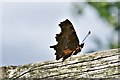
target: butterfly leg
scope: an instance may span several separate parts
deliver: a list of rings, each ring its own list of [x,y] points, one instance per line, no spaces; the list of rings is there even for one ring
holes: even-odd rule
[[[71,62],[72,57],[71,57],[75,52],[74,50],[72,54],[72,55],[71,54],[70,59]]]

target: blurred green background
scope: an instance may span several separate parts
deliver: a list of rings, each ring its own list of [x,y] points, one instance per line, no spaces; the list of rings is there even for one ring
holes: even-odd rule
[[[81,5],[81,1],[80,3],[72,3],[72,7],[71,11],[73,16],[75,17],[73,18],[80,18],[80,15],[84,14],[84,10],[85,8],[83,7],[88,6],[90,6],[94,8],[97,12],[97,13],[99,16],[103,21],[107,21],[110,26],[111,24],[110,28],[112,26],[113,31],[111,36],[108,38],[106,38],[108,41],[109,46],[108,46],[103,43],[105,41],[101,41],[99,38],[99,36],[93,36],[96,37],[96,38],[92,40],[96,46],[96,48],[94,49],[89,50],[86,52],[92,52],[96,51],[104,46],[105,47],[109,49],[118,48],[120,48],[120,43],[119,45],[120,41],[119,36],[120,32],[119,34],[120,28],[120,21],[119,17],[120,19],[119,13],[120,15],[120,2],[106,2],[106,0],[103,1],[105,2],[101,2],[101,0],[98,0],[98,2],[94,2],[97,0],[88,0],[88,2],[85,2],[84,5]],[[118,40],[114,40],[113,37],[117,35],[118,36]]]

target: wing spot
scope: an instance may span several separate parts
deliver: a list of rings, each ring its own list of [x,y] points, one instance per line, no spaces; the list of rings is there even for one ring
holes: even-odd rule
[[[64,50],[64,55],[67,55],[72,53],[72,50],[68,49],[66,50]]]

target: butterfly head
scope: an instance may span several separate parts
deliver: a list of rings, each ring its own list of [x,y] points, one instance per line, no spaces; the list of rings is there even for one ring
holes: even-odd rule
[[[79,45],[81,49],[84,47],[84,43],[82,43]]]

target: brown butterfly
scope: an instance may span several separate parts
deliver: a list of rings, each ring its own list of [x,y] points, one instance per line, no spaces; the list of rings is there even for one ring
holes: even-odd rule
[[[67,19],[66,20],[60,23],[59,25],[61,29],[61,30],[60,34],[56,34],[56,38],[55,36],[57,42],[59,42],[55,45],[49,47],[51,48],[55,48],[53,49],[56,50],[55,56],[56,54],[56,60],[60,60],[58,59],[63,58],[62,62],[66,59],[72,55],[76,55],[79,51],[80,52],[84,45],[84,41],[86,38],[90,33],[90,30],[84,39],[83,40],[81,44],[79,44],[79,40],[77,36],[74,28],[73,27],[72,23]]]

